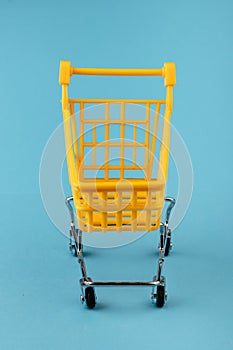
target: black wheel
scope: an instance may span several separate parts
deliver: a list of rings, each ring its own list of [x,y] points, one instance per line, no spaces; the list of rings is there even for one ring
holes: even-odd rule
[[[168,256],[170,251],[171,245],[171,237],[167,237],[165,248],[164,255],[167,256]]]
[[[95,307],[96,303],[96,298],[95,294],[94,289],[93,287],[87,287],[85,290],[85,298],[86,304],[89,309],[93,309]]]
[[[157,307],[162,308],[165,302],[165,287],[163,286],[157,286],[157,292],[156,303]]]

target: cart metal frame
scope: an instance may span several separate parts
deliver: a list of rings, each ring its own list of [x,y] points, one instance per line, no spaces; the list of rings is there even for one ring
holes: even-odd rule
[[[112,286],[147,286],[152,287],[151,299],[153,303],[157,302],[157,306],[162,307],[167,298],[166,284],[166,280],[162,273],[162,269],[165,258],[169,253],[172,247],[171,239],[171,235],[172,231],[169,227],[169,221],[172,210],[176,202],[174,198],[170,197],[165,197],[164,201],[169,203],[169,204],[166,210],[165,217],[165,221],[160,223],[160,229],[159,252],[159,257],[157,269],[157,275],[155,275],[151,281],[94,281],[88,276],[85,261],[83,254],[82,231],[76,228],[75,223],[74,209],[71,203],[73,200],[73,196],[70,196],[65,199],[65,202],[69,211],[71,221],[70,222],[70,235],[69,248],[72,253],[77,257],[80,265],[82,278],[81,277],[80,282],[81,292],[80,299],[83,304],[86,300],[85,295],[85,288],[89,287]],[[162,286],[165,294],[162,296],[162,300],[158,300],[158,293],[155,292],[155,287]]]

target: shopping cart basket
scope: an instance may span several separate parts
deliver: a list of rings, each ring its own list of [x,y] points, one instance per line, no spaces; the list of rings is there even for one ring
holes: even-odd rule
[[[175,202],[174,198],[164,197],[168,168],[170,129],[170,119],[172,112],[173,90],[176,80],[174,63],[165,63],[162,69],[123,69],[101,68],[73,68],[69,61],[61,61],[59,81],[62,87],[62,108],[64,120],[64,128],[69,179],[73,195],[65,199],[71,216],[70,243],[70,250],[76,255],[81,266],[82,277],[80,283],[82,292],[81,299],[90,308],[94,308],[96,303],[94,287],[111,285],[118,286],[126,285],[131,286],[139,285],[152,287],[152,300],[158,307],[162,307],[166,301],[165,279],[161,274],[164,257],[168,255],[171,247],[171,230],[169,226],[169,217]],[[138,282],[124,281],[94,281],[87,275],[83,255],[82,232],[134,231],[153,231],[160,228],[159,258],[157,275],[150,281]],[[74,75],[141,76],[163,76],[166,90],[166,96],[164,100],[88,99],[69,98],[68,91],[70,79]],[[162,134],[159,146],[159,158],[156,176],[153,173],[154,158],[158,143],[157,136],[160,115],[162,107],[164,108],[162,123]],[[129,106],[144,106],[143,115],[127,115],[127,108]],[[140,149],[143,153],[143,164],[137,164],[137,154]],[[165,221],[161,222],[162,211],[167,201],[168,205],[165,215]],[[118,106],[119,110],[112,119],[112,106]],[[72,201],[77,214],[78,228],[76,228]],[[126,136],[128,128],[131,128],[131,141]],[[112,156],[113,149],[118,152],[117,157]],[[141,139],[137,137],[143,129],[144,133]],[[129,150],[129,156],[125,156],[125,150]],[[155,111],[151,119],[151,110]],[[97,109],[101,106],[101,114]],[[90,106],[97,106],[96,110]]]

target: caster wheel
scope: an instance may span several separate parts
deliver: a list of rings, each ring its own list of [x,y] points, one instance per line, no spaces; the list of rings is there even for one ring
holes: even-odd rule
[[[95,294],[94,289],[93,287],[87,287],[85,290],[85,298],[86,304],[89,309],[93,309],[95,307],[96,303],[96,298]]]
[[[75,244],[70,244],[69,247],[71,253],[76,257],[77,257],[77,250]]]
[[[171,237],[167,237],[166,243],[165,247],[164,256],[168,256],[171,248]]]
[[[157,291],[156,302],[156,306],[160,308],[162,308],[164,306],[165,300],[165,286],[160,286],[162,285],[158,286],[157,287]]]

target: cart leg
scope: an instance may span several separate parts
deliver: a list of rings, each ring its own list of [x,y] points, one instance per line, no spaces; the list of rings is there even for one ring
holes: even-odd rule
[[[78,229],[76,229],[75,225],[74,212],[73,208],[70,202],[73,201],[73,197],[67,197],[65,201],[69,211],[71,219],[70,236],[70,240],[69,247],[71,251],[75,253],[76,256],[78,256],[78,260],[80,264],[82,273],[82,277],[86,280],[86,270],[83,257],[83,252],[82,235],[82,231]]]
[[[166,197],[164,201],[170,202],[170,203],[166,211],[165,218],[165,223],[161,222],[160,225],[160,241],[159,246],[160,256],[158,264],[158,266],[157,278],[160,282],[161,277],[161,273],[164,260],[164,257],[168,255],[171,248],[171,230],[169,227],[169,221],[171,213],[172,210],[175,204],[175,199],[170,197]]]
[[[161,222],[160,227],[160,233],[159,254],[160,254],[158,262],[157,272],[157,276],[154,277],[154,280],[159,282],[159,285],[156,287],[157,289],[155,294],[155,287],[152,288],[152,299],[153,303],[156,299],[156,303],[158,307],[162,307],[163,306],[165,302],[167,297],[167,293],[165,289],[165,278],[162,274],[162,269],[164,261],[164,257],[168,255],[171,248],[171,230],[169,227],[169,220],[172,209],[174,207],[175,203],[175,199],[170,197],[166,197],[165,200],[166,201],[170,203],[166,211],[165,218],[165,223]]]
[[[85,280],[89,279],[87,277],[85,264],[83,256],[83,252],[82,237],[82,231],[78,229],[77,228],[74,232],[74,236],[75,246],[77,251],[78,261],[80,265],[83,279]]]
[[[171,234],[172,232],[170,228],[169,227],[169,221],[171,213],[172,210],[175,205],[175,199],[171,197],[167,197],[166,196],[165,201],[169,202],[169,205],[166,211],[165,217],[164,230],[164,256],[168,256],[171,249],[172,249]]]
[[[169,221],[171,213],[172,210],[175,204],[175,199],[171,197],[165,197],[165,202],[169,202],[169,206],[167,208],[165,216],[165,223],[161,222],[160,225],[160,241],[159,246],[160,256],[158,264],[158,269],[157,278],[160,282],[162,267],[164,261],[164,257],[168,255],[172,245],[171,242],[171,230],[169,227]]]
[[[162,274],[162,269],[164,261],[164,251],[165,231],[165,227],[164,223],[160,223],[160,234],[159,253],[159,257],[157,269],[157,275],[153,277],[155,278],[153,280],[159,283],[157,287],[153,286],[152,291],[151,298],[153,303],[155,303],[159,308],[163,307],[164,304],[167,298],[166,286],[165,285],[165,278]]]
[[[80,265],[81,269],[82,277],[80,281],[81,293],[80,299],[83,304],[85,302],[88,308],[92,309],[95,307],[96,303],[96,295],[93,287],[91,286],[83,287],[84,282],[92,282],[91,278],[87,276],[86,268],[84,259],[83,254],[82,233],[83,232],[79,229],[75,229],[74,233],[74,237],[75,245],[77,251],[78,261]]]
[[[158,265],[157,276],[157,280],[160,281],[161,277],[163,262],[164,264],[164,236],[165,236],[164,232],[165,230],[164,225],[162,222],[160,225],[160,237],[159,252],[160,256],[159,257]]]
[[[75,227],[75,223],[74,212],[73,208],[71,204],[71,201],[73,201],[73,197],[72,196],[65,198],[65,202],[69,211],[71,221],[70,224],[70,229],[69,234],[70,232],[69,248],[71,252],[74,256],[77,256],[77,250],[75,245],[74,236],[76,228]]]
[[[86,302],[86,305],[91,309],[95,307],[96,301],[96,296],[94,290],[94,288],[90,286],[84,288],[83,286],[83,282],[86,281],[92,281],[90,277],[87,277],[87,275],[85,263],[83,255],[82,232],[80,229],[76,229],[75,224],[74,211],[72,206],[70,202],[74,200],[72,196],[66,198],[65,202],[68,208],[70,215],[71,219],[70,236],[70,240],[69,247],[73,254],[78,257],[78,261],[80,265],[81,269],[82,279],[80,280],[81,294],[80,298],[82,303]]]

